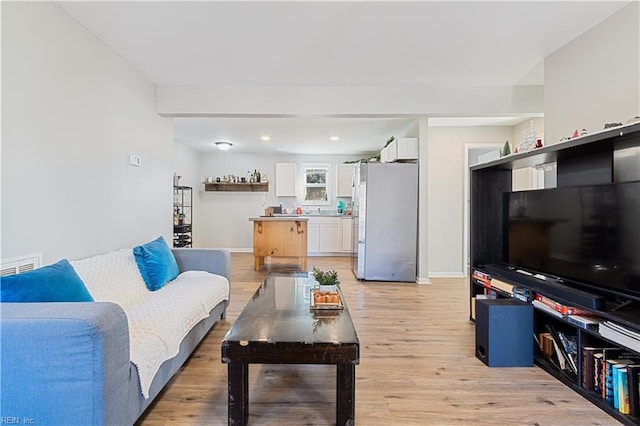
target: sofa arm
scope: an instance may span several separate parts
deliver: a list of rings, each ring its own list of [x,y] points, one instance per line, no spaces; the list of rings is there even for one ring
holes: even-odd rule
[[[180,272],[191,270],[195,270],[206,271],[218,275],[224,276],[230,283],[231,267],[231,261],[230,252],[225,249],[191,248],[174,248],[172,251],[179,267]]]
[[[126,315],[119,305],[107,302],[83,303],[0,303],[0,418],[20,419],[21,423],[28,423],[40,425],[111,424],[127,424],[130,372],[129,335]]]

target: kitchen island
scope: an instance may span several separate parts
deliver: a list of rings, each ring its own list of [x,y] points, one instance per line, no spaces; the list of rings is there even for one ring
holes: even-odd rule
[[[308,217],[294,216],[266,216],[248,219],[253,222],[253,244],[254,268],[257,272],[265,262],[265,257],[297,258],[302,272],[307,270],[307,237],[308,239],[307,227]]]

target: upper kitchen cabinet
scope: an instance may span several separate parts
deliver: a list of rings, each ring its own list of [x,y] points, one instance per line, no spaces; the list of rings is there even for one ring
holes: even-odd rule
[[[296,163],[276,163],[276,196],[297,197],[297,168]]]
[[[381,151],[381,162],[410,161],[418,159],[418,138],[398,138],[393,141]]]
[[[337,186],[336,197],[340,198],[345,197],[352,197],[352,190],[353,170],[354,164],[338,164],[336,176],[337,176]]]

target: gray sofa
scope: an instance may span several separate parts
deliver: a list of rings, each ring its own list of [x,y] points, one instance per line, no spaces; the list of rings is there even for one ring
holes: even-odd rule
[[[217,286],[216,292],[224,291],[226,281],[226,297],[210,309],[204,311],[209,313],[188,330],[180,342],[175,355],[161,363],[146,388],[148,396],[143,395],[138,365],[132,362],[131,336],[138,333],[129,328],[141,326],[134,324],[135,309],[124,303],[120,304],[105,297],[96,297],[96,290],[87,285],[96,302],[54,303],[1,303],[0,308],[0,354],[1,358],[0,417],[40,425],[131,425],[139,418],[185,361],[202,339],[220,318],[224,318],[229,301],[230,255],[227,250],[205,249],[172,249],[181,274],[186,271],[204,271],[208,272],[187,273],[180,283],[172,284],[164,293],[176,301],[176,308],[193,303],[177,300],[183,294],[195,293],[189,289],[177,289],[177,286],[190,286],[190,280],[201,286]],[[86,269],[79,260],[74,266],[85,283],[91,279]],[[93,266],[112,261],[106,256],[97,261],[91,260]],[[149,298],[162,297],[163,291],[156,291]],[[207,284],[208,279],[215,276],[216,284]],[[116,283],[114,292],[123,293],[117,287],[123,283]],[[150,358],[158,352],[150,350]],[[144,344],[135,351],[144,351]],[[149,342],[159,340],[154,336]],[[167,319],[157,318],[160,323]]]

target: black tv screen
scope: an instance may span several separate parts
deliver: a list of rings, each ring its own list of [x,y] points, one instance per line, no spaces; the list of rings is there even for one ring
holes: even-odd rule
[[[506,194],[505,263],[518,268],[559,278],[568,282],[613,295],[628,295],[640,302],[640,181],[588,186],[557,188],[514,192]]]

